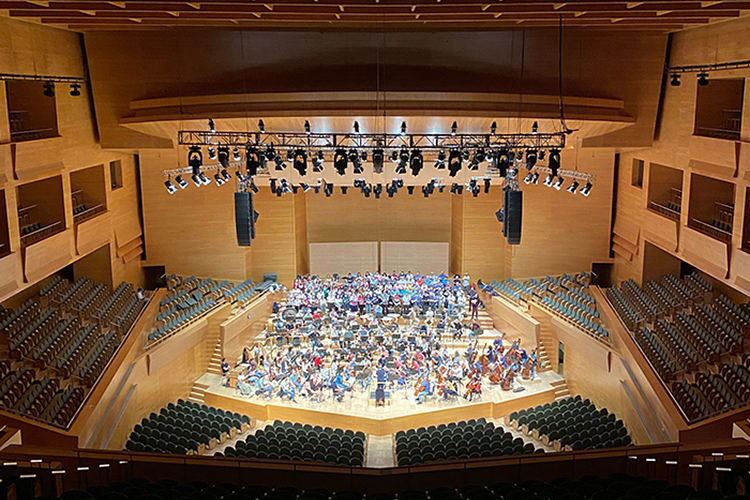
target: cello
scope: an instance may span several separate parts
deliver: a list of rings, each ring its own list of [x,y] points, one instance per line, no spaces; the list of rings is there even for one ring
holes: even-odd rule
[[[529,380],[530,378],[531,370],[533,365],[533,361],[531,357],[528,357],[521,374],[523,379],[525,380]]]
[[[508,368],[501,381],[500,386],[501,384],[501,389],[506,391],[511,390],[512,384],[515,376],[515,372],[512,368]]]

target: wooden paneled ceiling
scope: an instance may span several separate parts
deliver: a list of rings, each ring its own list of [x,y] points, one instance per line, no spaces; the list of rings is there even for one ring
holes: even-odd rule
[[[672,31],[743,15],[750,7],[750,0],[705,1],[649,0],[630,2],[610,0],[581,0],[552,2],[546,0],[236,0],[0,0],[0,9],[5,9],[12,16],[77,30],[159,29],[181,27],[209,27],[338,30],[435,30],[498,29],[518,27],[556,27],[561,16],[565,27],[581,27],[599,29]]]

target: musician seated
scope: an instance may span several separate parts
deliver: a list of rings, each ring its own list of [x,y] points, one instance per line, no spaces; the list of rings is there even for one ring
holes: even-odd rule
[[[428,378],[424,378],[421,382],[419,387],[419,391],[417,395],[417,400],[418,400],[417,404],[422,404],[424,396],[432,395],[431,387],[430,382]]]
[[[279,393],[279,397],[283,398],[285,396],[289,396],[292,402],[296,403],[295,395],[296,391],[294,386],[289,378],[286,378],[281,384]]]
[[[443,400],[446,401],[454,398],[458,396],[458,389],[455,380],[449,380],[445,382],[445,386],[443,390]]]

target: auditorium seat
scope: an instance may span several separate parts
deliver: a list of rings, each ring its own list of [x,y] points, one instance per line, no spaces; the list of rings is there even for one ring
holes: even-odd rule
[[[537,449],[533,444],[525,444],[521,438],[513,438],[512,434],[484,419],[464,421],[396,432],[395,437],[395,450],[398,465],[415,465],[439,461],[525,454],[543,452],[542,448]]]
[[[554,446],[556,450],[565,449],[579,450],[590,448],[607,448],[631,445],[631,439],[622,421],[605,408],[599,410],[587,399],[583,400],[579,395],[515,412],[505,417],[506,423],[537,439],[546,445]]]

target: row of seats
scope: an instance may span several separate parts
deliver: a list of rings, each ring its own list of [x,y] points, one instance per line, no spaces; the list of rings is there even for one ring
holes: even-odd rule
[[[194,319],[203,315],[215,307],[219,303],[212,297],[197,305],[181,312],[168,322],[150,332],[147,337],[149,341],[155,341],[161,338],[169,335],[175,332]]]
[[[683,366],[676,364],[670,353],[648,328],[644,327],[640,331],[635,333],[634,337],[637,343],[659,376],[667,383],[671,382],[675,377],[677,372],[685,370]]]
[[[203,454],[208,449],[212,449],[219,443],[223,443],[229,438],[234,438],[238,432],[243,434],[253,423],[249,417],[209,406],[179,399],[176,403],[171,403],[160,410],[159,414],[153,413],[135,426],[125,447],[127,450],[181,454]]]
[[[606,477],[585,475],[578,479],[560,477],[544,482],[534,479],[514,482],[498,482],[488,486],[473,484],[434,487],[428,490],[409,489],[394,493],[382,493],[367,494],[354,490],[334,490],[317,487],[302,489],[286,486],[272,488],[264,485],[254,484],[242,486],[227,482],[208,483],[195,480],[183,483],[170,479],[162,479],[153,483],[144,478],[133,477],[125,481],[113,482],[106,486],[91,486],[84,490],[68,490],[62,493],[60,500],[263,500],[588,500],[725,500],[746,500],[750,497],[742,495],[725,495],[717,490],[697,490],[687,484],[670,484],[667,480],[654,479],[618,472]],[[43,500],[59,500],[47,497]]]
[[[537,449],[533,444],[524,442],[520,437],[514,438],[512,434],[480,417],[480,419],[443,424],[398,432],[395,436],[395,452],[398,466],[408,466],[448,460],[494,457],[498,456],[528,454],[537,452],[544,453],[542,448]]]
[[[240,440],[232,447],[227,447],[223,452],[216,455],[224,456],[283,460],[292,460],[328,463],[357,467],[364,465],[365,447],[366,437],[364,433],[341,429],[288,422],[277,420],[270,425],[247,436],[244,441]]]
[[[599,410],[587,399],[583,400],[580,396],[559,400],[512,413],[506,417],[506,423],[539,440],[544,444],[553,446],[556,450],[567,449],[578,450],[592,448],[605,448],[625,446],[631,444],[631,439],[622,421],[618,419],[605,408]]]

